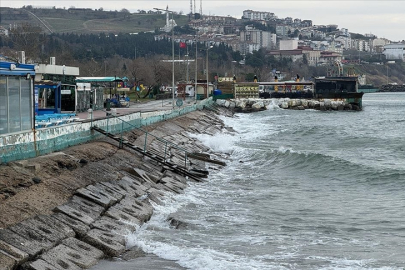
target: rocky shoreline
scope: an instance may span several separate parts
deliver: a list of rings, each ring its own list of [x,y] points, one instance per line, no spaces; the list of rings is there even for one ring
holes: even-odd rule
[[[96,264],[100,259],[118,256],[127,251],[125,236],[149,220],[153,212],[152,203],[160,204],[162,198],[167,192],[181,193],[193,179],[178,174],[170,168],[125,147],[119,148],[116,141],[107,138],[66,149],[60,152],[27,160],[12,162],[0,167],[0,270],[25,269],[43,270],[86,269]],[[224,108],[214,109],[197,111],[143,128],[153,135],[146,138],[145,134],[137,129],[124,134],[125,140],[141,147],[146,141],[152,149],[159,137],[196,153],[204,153],[208,156],[213,155],[210,150],[187,134],[216,134],[226,128],[217,115],[219,109],[221,114],[231,114]],[[203,161],[190,159],[189,167],[201,172],[207,172]],[[182,221],[172,220],[174,226]]]
[[[359,111],[362,109],[356,105],[350,104],[343,100],[337,100],[325,99],[321,100],[309,99],[301,99],[279,98],[266,99],[250,98],[247,99],[235,99],[227,100],[219,99],[216,101],[217,105],[230,109],[236,112],[255,112],[259,111],[266,110],[271,107],[275,107],[283,109],[300,110],[311,109],[323,111]]]

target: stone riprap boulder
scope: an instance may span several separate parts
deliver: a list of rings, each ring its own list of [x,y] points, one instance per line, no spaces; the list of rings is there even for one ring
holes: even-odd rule
[[[286,109],[299,110],[312,109],[324,111],[335,111],[360,110],[362,109],[358,106],[350,104],[343,100],[335,100],[325,99],[321,100],[305,99],[276,98],[270,99],[254,99],[251,98],[247,99],[240,99],[222,100],[218,99],[216,102],[217,105],[231,109],[235,112],[255,112],[264,110],[277,108]]]

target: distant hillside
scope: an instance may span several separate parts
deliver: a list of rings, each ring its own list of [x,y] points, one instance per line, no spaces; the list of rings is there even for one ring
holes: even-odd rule
[[[14,24],[28,23],[34,25],[38,25],[42,28],[44,32],[61,33],[78,33],[82,34],[97,33],[132,33],[153,31],[165,25],[166,14],[148,14],[130,13],[127,11],[107,11],[87,9],[45,9],[23,8],[19,9],[0,7],[0,25],[6,28]],[[188,17],[184,15],[174,15],[174,19],[179,26],[185,25],[188,21]]]

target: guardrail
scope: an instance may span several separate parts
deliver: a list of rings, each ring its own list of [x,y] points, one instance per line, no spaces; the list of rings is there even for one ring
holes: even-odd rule
[[[149,132],[126,121],[117,116],[109,115],[106,122],[106,126],[104,128],[104,132],[110,133],[110,120],[113,119],[120,121],[120,127],[117,131],[117,125],[115,120],[113,125],[114,127],[115,134],[119,139],[119,147],[122,148],[123,146],[123,142],[126,141],[123,137],[125,132],[132,132],[137,131],[141,133],[141,136],[144,136],[143,145],[140,145],[144,153],[148,152],[161,157],[166,161],[171,161],[171,162],[179,164],[179,160],[180,161],[184,162],[184,167],[187,168],[188,163],[188,159],[187,155],[192,152],[190,149],[183,148],[176,144],[160,137],[154,135]],[[152,136],[152,142],[148,143],[148,138],[149,140]],[[93,128],[93,120],[91,119],[92,122],[91,125]],[[101,130],[103,128],[98,126]]]

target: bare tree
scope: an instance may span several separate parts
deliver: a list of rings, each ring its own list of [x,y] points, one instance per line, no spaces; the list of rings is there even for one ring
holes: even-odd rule
[[[14,49],[18,51],[25,51],[26,57],[28,59],[32,59],[34,60],[39,58],[40,52],[42,46],[45,42],[46,38],[39,26],[35,26],[27,23],[22,24],[15,27],[10,30],[10,34],[9,36],[13,44]]]

